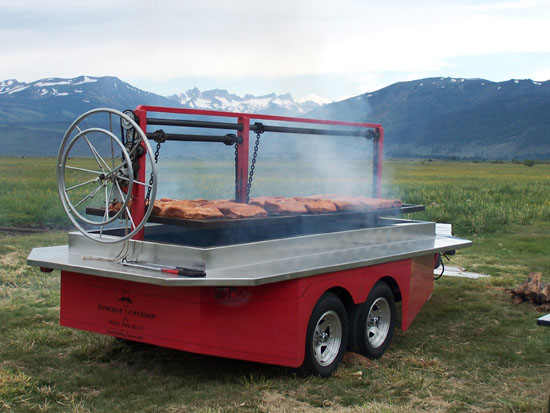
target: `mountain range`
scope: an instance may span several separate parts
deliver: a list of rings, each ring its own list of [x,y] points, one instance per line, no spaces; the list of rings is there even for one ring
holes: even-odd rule
[[[550,159],[550,81],[514,80],[503,82],[492,82],[484,79],[430,78],[396,83],[385,88],[340,101],[322,105],[312,101],[298,102],[289,94],[247,95],[242,97],[221,89],[202,91],[196,88],[170,96],[163,96],[141,90],[115,77],[80,76],[72,79],[50,78],[28,83],[12,80],[0,81],[0,155],[55,155],[63,133],[75,118],[86,111],[98,107],[110,107],[122,110],[135,107],[140,104],[257,113],[381,123],[385,130],[385,155],[397,157],[437,157],[475,159]],[[288,150],[288,140],[281,145],[271,147],[273,157]],[[185,150],[186,156],[196,156],[191,143]],[[311,151],[311,144],[302,142],[298,149],[306,147]],[[180,156],[182,151],[171,154]],[[217,148],[211,155],[219,153]]]
[[[132,109],[139,105],[165,106],[198,109],[207,109],[253,113],[257,112],[278,115],[302,115],[307,112],[320,107],[320,104],[310,101],[297,103],[290,94],[279,95],[273,94],[258,96],[248,95],[241,97],[224,90],[218,89],[201,92],[196,88],[170,96],[163,96],[141,90],[115,77],[101,77],[81,76],[72,79],[49,78],[27,83],[12,79],[0,81],[0,155],[10,155],[51,156],[56,154],[58,145],[65,130],[79,115],[93,108],[104,107],[114,108],[119,110]]]
[[[298,116],[320,107],[321,105],[312,101],[299,102],[295,101],[289,93],[281,95],[277,95],[273,93],[267,95],[255,96],[248,94],[243,97],[230,93],[222,89],[215,89],[201,92],[197,87],[185,92],[170,96],[169,98],[178,102],[182,107],[225,111],[245,113],[264,113],[274,115]]]
[[[502,82],[494,82],[482,79],[442,78],[427,78],[412,81],[396,83],[375,92],[367,93],[339,102],[326,105],[308,114],[312,116],[352,120],[373,120],[384,125],[386,141],[385,155],[399,157],[452,157],[476,159],[550,159],[550,81],[539,82],[527,79],[523,80],[514,79]]]

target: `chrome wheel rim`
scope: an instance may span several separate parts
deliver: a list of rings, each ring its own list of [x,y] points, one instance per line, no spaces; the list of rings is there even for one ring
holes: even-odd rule
[[[57,180],[58,190],[63,207],[70,220],[83,235],[93,240],[105,243],[118,243],[131,238],[143,228],[152,212],[156,195],[157,181],[156,167],[152,149],[145,134],[134,120],[126,114],[114,109],[101,108],[91,110],[77,118],[65,133],[58,152],[57,171]],[[136,223],[130,209],[130,201],[133,197],[132,189],[135,183],[150,191],[149,202],[145,207],[143,218]],[[71,151],[77,142],[85,142],[97,165],[90,169],[69,165],[68,162],[71,158]],[[104,215],[97,221],[91,220],[78,211],[78,207],[97,195],[102,201],[100,206],[104,208]],[[146,168],[150,171],[150,181],[134,178],[134,170],[132,166],[132,158],[139,147],[144,147]],[[113,127],[123,121],[134,131],[136,140],[133,149],[126,148]],[[110,144],[111,152],[109,157],[102,157],[99,150],[88,139],[89,134],[100,136]],[[71,170],[89,174],[91,178],[70,186],[66,185],[67,172]],[[117,218],[123,227],[124,236],[112,236],[103,233]],[[80,188],[85,189],[88,194],[74,202],[69,193]],[[110,216],[109,205],[115,196],[121,203],[120,208]],[[86,122],[103,125],[84,128]],[[129,188],[126,192],[120,187],[123,183]],[[121,153],[121,159],[114,154]],[[92,231],[87,226],[96,227]]]
[[[330,310],[325,312],[319,319],[315,327],[313,337],[313,349],[314,357],[317,363],[322,366],[330,365],[336,358],[340,350],[342,339],[342,324],[340,318],[335,311]]]
[[[368,342],[371,347],[376,348],[380,347],[383,344],[387,337],[390,329],[391,319],[391,311],[389,303],[385,297],[379,297],[374,302],[369,309],[366,327],[366,337]]]
[[[62,177],[64,178],[67,169],[81,169],[71,167],[67,165],[71,150],[75,143],[80,139],[87,139],[86,135],[92,132],[97,132],[102,133],[107,136],[124,156],[123,162],[115,168],[111,169],[108,163],[99,156],[101,160],[98,163],[99,171],[87,170],[95,179],[76,185],[73,188],[88,184],[88,183],[100,185],[90,192],[92,198],[96,195],[103,196],[102,189],[105,188],[105,202],[104,202],[106,214],[101,221],[93,221],[84,216],[77,210],[78,204],[74,204],[69,196],[69,192],[72,188],[67,186],[64,179],[60,181],[62,202],[67,208],[67,212],[69,217],[75,226],[80,229],[81,227],[78,220],[90,225],[101,226],[108,224],[116,220],[125,209],[132,195],[133,179],[134,174],[131,160],[128,153],[120,141],[112,132],[98,128],[89,128],[77,134],[68,145],[63,156],[63,160],[59,166],[61,170]],[[109,205],[109,201],[114,194],[119,195],[123,201],[122,207],[115,214],[109,218],[108,211]],[[128,183],[128,192],[124,193],[120,188],[120,184],[123,180],[117,174],[123,167],[128,169],[128,176],[125,178]]]

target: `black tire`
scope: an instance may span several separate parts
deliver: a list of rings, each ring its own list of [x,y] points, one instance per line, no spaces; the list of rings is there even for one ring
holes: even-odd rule
[[[368,296],[366,301],[354,307],[351,314],[351,349],[370,358],[379,358],[384,354],[390,343],[394,332],[396,314],[395,301],[392,291],[386,283],[382,282],[378,282],[373,287]],[[369,312],[371,313],[370,322],[369,321]]]
[[[328,377],[337,369],[344,355],[347,345],[349,333],[349,322],[346,310],[340,299],[334,293],[325,293],[318,301],[313,310],[308,324],[306,336],[306,346],[305,357],[302,369],[307,373],[323,377]]]

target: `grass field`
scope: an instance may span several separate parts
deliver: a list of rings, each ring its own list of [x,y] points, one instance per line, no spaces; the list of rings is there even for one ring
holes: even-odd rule
[[[508,163],[481,163],[389,161],[385,163],[383,196],[399,198],[406,202],[426,205],[426,213],[414,214],[414,218],[453,223],[456,234],[462,235],[492,233],[514,224],[521,225],[550,220],[550,164],[538,164],[532,167]],[[55,160],[51,158],[1,158],[0,170],[0,226],[67,228],[70,223],[62,209],[58,198],[55,171]],[[371,180],[369,163],[351,162],[321,166],[316,164],[263,160],[256,168],[251,195],[308,195],[320,193],[370,194]],[[233,164],[227,161],[167,160],[159,164],[159,184],[158,197],[171,197],[183,199],[202,198],[229,198],[233,196],[234,178]]]
[[[530,271],[542,271],[544,282],[550,282],[550,165],[527,166],[510,164],[387,161],[385,195],[398,197],[408,202],[426,204],[427,211],[413,217],[453,223],[458,234],[474,239],[474,247],[459,252],[452,263],[492,275],[489,279],[472,280],[445,278],[438,281],[432,299],[427,303],[406,333],[397,331],[390,348],[381,360],[342,365],[332,378],[300,377],[291,369],[191,354],[145,345],[127,345],[109,337],[59,327],[59,272],[46,274],[25,264],[26,255],[34,247],[66,243],[66,232],[26,235],[0,234],[0,410],[19,412],[36,411],[121,411],[194,411],[205,412],[232,411],[259,412],[342,411],[346,412],[475,411],[545,412],[550,389],[550,330],[534,325],[539,314],[530,304],[514,305],[503,289],[524,281]],[[3,159],[0,165],[0,225],[67,227],[56,193],[53,159]],[[190,197],[225,197],[233,178],[230,164],[193,162],[173,164],[163,172],[171,184],[161,189],[160,196],[171,196],[182,189]],[[295,191],[330,192],[342,187],[343,174],[333,173],[334,180],[317,187],[309,165],[288,165],[273,161],[259,165],[253,190],[290,195]],[[360,176],[363,164],[352,165],[356,180],[352,192],[368,186],[370,176]],[[192,186],[177,179],[179,173],[191,177],[203,172]]]

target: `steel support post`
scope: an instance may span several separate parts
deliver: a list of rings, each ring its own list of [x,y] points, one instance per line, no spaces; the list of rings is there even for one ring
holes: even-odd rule
[[[242,143],[237,143],[237,156],[236,179],[235,198],[236,202],[245,203],[247,202],[247,191],[248,169],[249,147],[249,139],[250,119],[247,117],[238,117],[238,124],[243,126],[237,133],[239,138],[242,138]]]

